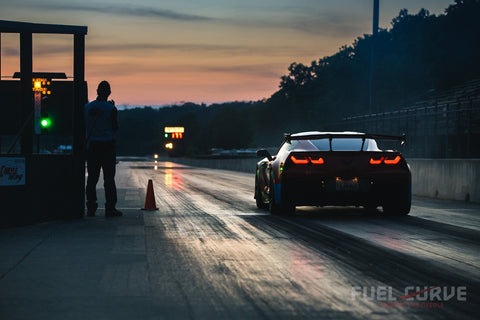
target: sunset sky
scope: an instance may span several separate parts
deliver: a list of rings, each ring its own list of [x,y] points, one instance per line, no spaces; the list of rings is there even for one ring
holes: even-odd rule
[[[89,99],[94,99],[96,86],[102,80],[108,80],[112,86],[112,98],[120,105],[161,105],[186,102],[206,103],[257,100],[270,97],[278,88],[281,76],[288,73],[287,67],[293,62],[309,64],[314,60],[334,54],[343,45],[350,45],[359,36],[372,32],[373,0],[125,0],[0,0],[0,20],[89,26],[86,41],[86,78],[89,85]],[[68,35],[34,35],[34,71],[64,72],[69,76],[73,76],[73,37]],[[380,28],[390,28],[391,21],[404,7],[414,14],[424,7],[434,14],[441,14],[454,0],[380,0]],[[19,70],[19,36],[15,34],[1,34],[2,80]]]

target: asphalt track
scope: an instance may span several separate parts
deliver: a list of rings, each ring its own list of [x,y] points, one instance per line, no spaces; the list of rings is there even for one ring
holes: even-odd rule
[[[120,162],[117,175],[120,210],[125,212],[124,217],[107,219],[100,216],[84,219],[90,228],[104,224],[119,225],[113,251],[131,254],[127,264],[119,254],[111,275],[99,277],[99,287],[112,289],[98,301],[111,307],[102,308],[102,313],[94,313],[101,308],[92,301],[87,304],[94,311],[81,315],[118,319],[403,319],[477,319],[480,299],[480,205],[415,198],[410,216],[404,217],[383,217],[380,210],[368,214],[360,207],[299,207],[294,216],[274,216],[256,208],[253,193],[254,176],[249,174],[182,166],[169,162]],[[158,211],[141,211],[149,178],[153,181]],[[11,305],[12,301],[21,305],[23,300],[4,299],[9,295],[0,289],[0,305],[12,319],[22,319]],[[52,308],[56,313],[49,318],[77,319],[79,314],[62,312],[61,308]],[[116,300],[118,311],[128,301],[134,310],[118,313],[107,311],[114,308]],[[16,271],[3,272],[0,284],[14,286],[8,280]],[[131,291],[130,301],[119,299],[123,291]],[[416,294],[409,299],[401,300],[406,294]],[[60,299],[65,309],[70,306]]]
[[[257,209],[253,200],[254,176],[247,174],[185,167],[171,163],[158,163],[156,168],[150,163],[129,163],[129,178],[136,187],[146,186],[147,180],[152,179],[156,188],[156,200],[161,212],[144,215],[150,265],[164,265],[167,252],[169,273],[152,270],[151,277],[159,281],[169,279],[170,290],[177,293],[172,303],[180,303],[192,318],[202,317],[204,307],[210,310],[206,313],[221,318],[264,318],[268,319],[289,318],[383,318],[387,315],[402,318],[432,318],[476,317],[480,284],[480,206],[459,203],[415,199],[410,217],[384,218],[379,210],[375,215],[365,215],[364,209],[331,207],[323,208],[300,207],[294,217],[278,217]],[[440,304],[440,299],[415,300],[401,305],[382,299],[382,290],[392,290],[394,299],[404,295],[406,288],[411,286],[422,289],[437,286],[452,288],[466,287],[466,301],[459,301],[455,298]],[[370,300],[374,291],[378,299]],[[156,246],[159,241],[168,245]],[[162,287],[158,294],[162,296]]]

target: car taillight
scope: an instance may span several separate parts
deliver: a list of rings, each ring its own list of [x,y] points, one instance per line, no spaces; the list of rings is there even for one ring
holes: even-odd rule
[[[372,158],[370,160],[370,164],[377,165],[381,164],[384,158],[384,157],[379,158],[381,159],[376,160]]]
[[[385,158],[384,163],[387,164],[398,164],[400,162],[401,158],[400,156],[396,156],[395,159],[391,160],[389,160]]]
[[[293,155],[291,155],[290,158],[294,164],[308,164],[309,162],[315,165],[324,164],[324,160],[321,156],[317,159],[315,159],[311,157],[299,157],[298,159]]]
[[[295,158],[295,156],[293,155],[290,157],[293,163],[296,164],[308,164],[309,161],[308,160],[306,157],[304,157],[300,159]]]
[[[320,157],[316,160],[312,159],[312,157],[309,157],[309,161],[310,160],[312,164],[324,164],[324,159],[321,157]]]
[[[393,159],[389,159],[386,157],[382,157],[379,159],[370,158],[370,164],[374,165],[378,165],[382,163],[382,162],[386,164],[391,165],[397,164],[400,162],[401,158],[400,156],[397,156]]]

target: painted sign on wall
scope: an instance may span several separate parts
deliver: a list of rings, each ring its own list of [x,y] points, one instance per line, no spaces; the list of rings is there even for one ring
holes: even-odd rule
[[[25,158],[0,157],[0,186],[14,186],[25,185]]]

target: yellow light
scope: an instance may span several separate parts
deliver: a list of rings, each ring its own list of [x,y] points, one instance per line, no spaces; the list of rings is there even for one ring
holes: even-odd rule
[[[168,149],[173,149],[173,143],[169,143],[165,144],[165,147]]]
[[[184,127],[165,127],[165,133],[184,133]]]
[[[154,158],[157,159],[158,159],[158,154],[154,154]]]
[[[38,78],[34,78],[32,79],[33,85],[33,91],[38,92],[42,92],[46,90],[46,88],[44,87],[46,79]]]
[[[50,95],[51,93],[51,91],[47,91],[47,95]]]

